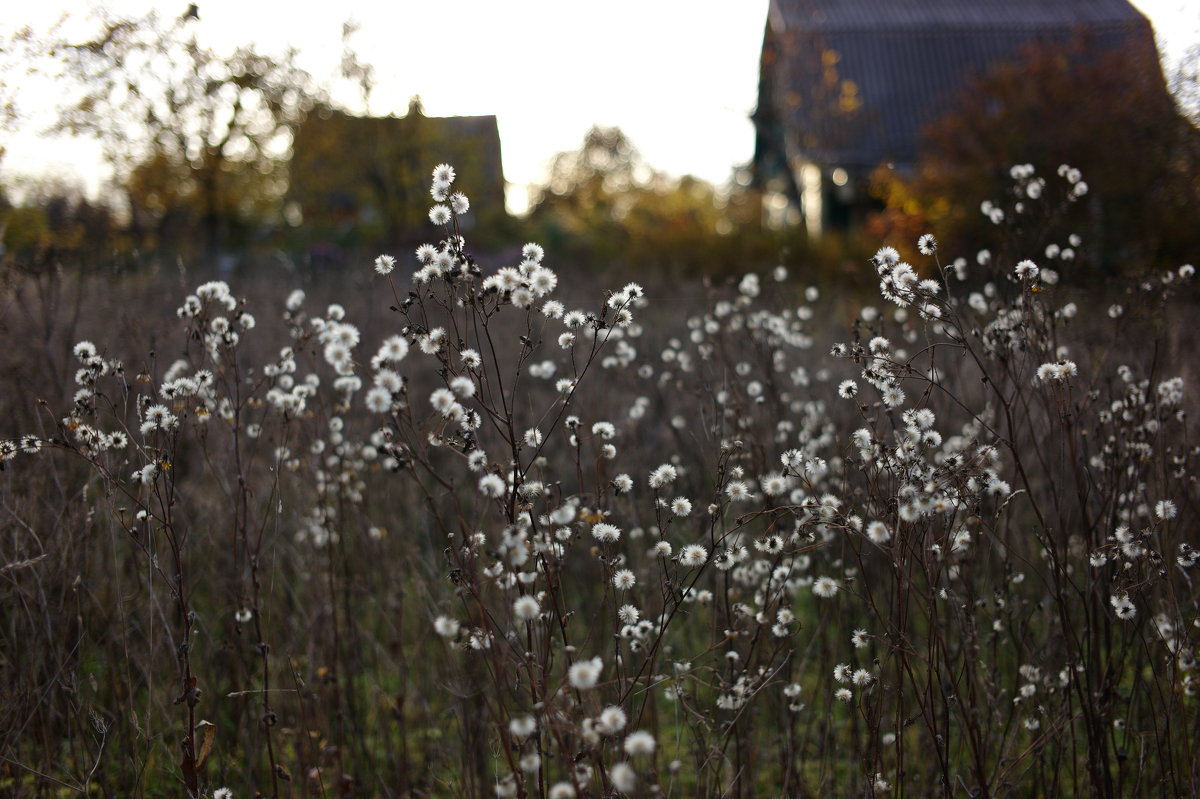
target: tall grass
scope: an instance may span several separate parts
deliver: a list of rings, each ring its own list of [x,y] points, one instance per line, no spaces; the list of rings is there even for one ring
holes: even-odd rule
[[[182,301],[173,336],[96,336],[71,348],[72,369],[42,369],[38,392],[10,405],[24,427],[2,444],[0,786],[11,796],[657,796],[1200,795],[1197,747],[1197,499],[1185,377],[1196,353],[1175,316],[1196,306],[1190,265],[1135,286],[1118,306],[1060,285],[1084,258],[1082,241],[1049,242],[1044,253],[985,252],[947,263],[928,236],[913,267],[887,246],[873,258],[883,304],[863,305],[797,287],[783,267],[713,291],[705,305],[684,308],[680,287],[630,284],[588,298],[537,244],[525,245],[520,263],[484,274],[457,224],[469,208],[444,164],[434,171],[432,220],[440,240],[405,258],[379,257],[372,286],[319,305],[301,291],[252,303],[222,281],[204,282]],[[1030,167],[1015,168],[1012,196],[984,207],[1000,231],[1084,195],[1081,177],[1064,167],[1057,195]],[[48,358],[55,355],[57,304],[44,312]]]

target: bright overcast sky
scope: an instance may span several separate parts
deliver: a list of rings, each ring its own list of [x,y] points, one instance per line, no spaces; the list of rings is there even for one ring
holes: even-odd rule
[[[201,38],[221,49],[251,42],[270,52],[292,45],[301,51],[301,64],[319,80],[333,82],[340,58],[342,24],[350,17],[362,24],[353,41],[361,59],[375,66],[377,84],[369,110],[374,114],[405,113],[410,96],[420,94],[428,115],[498,115],[505,175],[512,186],[510,205],[519,210],[525,204],[524,186],[541,181],[548,160],[558,152],[577,148],[591,124],[619,125],[651,165],[675,175],[691,174],[719,184],[727,181],[735,165],[747,162],[753,153],[753,130],[748,117],[756,102],[759,53],[769,0],[608,0],[602,4],[565,0],[492,0],[289,2],[270,0],[199,0]],[[8,153],[0,168],[10,174],[28,174],[51,170],[78,177],[94,193],[103,173],[98,147],[38,140],[34,133],[49,122],[45,109],[53,96],[19,98],[29,118],[20,134],[7,141]],[[1134,0],[1155,25],[1173,58],[1200,38],[1200,5],[1182,0]],[[10,8],[0,23],[0,35],[26,24],[41,28],[67,10],[83,18],[85,2],[52,1]],[[107,6],[120,14],[139,15],[156,6],[164,16],[174,12],[173,4],[143,0],[112,0]],[[334,95],[353,109],[357,92],[343,83]]]

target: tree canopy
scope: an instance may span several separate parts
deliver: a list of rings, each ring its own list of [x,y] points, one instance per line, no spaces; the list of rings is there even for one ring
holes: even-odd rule
[[[778,256],[779,243],[762,234],[756,203],[746,201],[744,187],[732,186],[722,189],[690,175],[675,179],[651,167],[620,128],[595,126],[588,132],[578,150],[560,153],[554,158],[545,184],[535,196],[530,218],[541,240],[558,252],[569,252],[574,261],[599,264],[632,263],[648,268],[716,274],[744,268],[747,263],[767,262]]]
[[[75,90],[61,109],[56,131],[95,137],[101,144],[120,184],[126,185],[133,226],[166,238],[183,217],[201,222],[209,249],[217,249],[244,225],[259,218],[282,197],[287,185],[283,169],[294,129],[323,95],[308,73],[297,66],[295,50],[271,56],[248,45],[224,54],[200,42],[198,17],[191,8],[184,16],[166,21],[153,12],[141,18],[104,18],[98,30],[82,41],[60,37],[49,43],[49,52],[60,61]]]

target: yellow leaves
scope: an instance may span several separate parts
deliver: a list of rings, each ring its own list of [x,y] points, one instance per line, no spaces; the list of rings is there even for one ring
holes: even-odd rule
[[[857,83],[852,80],[843,80],[840,87],[841,91],[838,101],[838,106],[841,111],[845,113],[853,113],[862,107],[863,103],[859,95],[859,91]]]

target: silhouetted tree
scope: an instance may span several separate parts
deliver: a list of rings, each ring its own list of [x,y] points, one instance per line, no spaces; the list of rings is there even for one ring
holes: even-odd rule
[[[120,182],[128,186],[133,223],[145,233],[163,234],[177,218],[199,221],[209,251],[216,251],[234,226],[258,220],[280,200],[287,185],[284,167],[292,132],[321,96],[308,73],[296,66],[294,50],[272,57],[245,45],[226,55],[201,44],[197,38],[198,14],[187,14],[165,22],[153,13],[138,19],[106,18],[95,35],[85,41],[61,40],[51,42],[49,51],[63,62],[66,77],[75,80],[79,90],[61,111],[57,131],[97,137]]]

